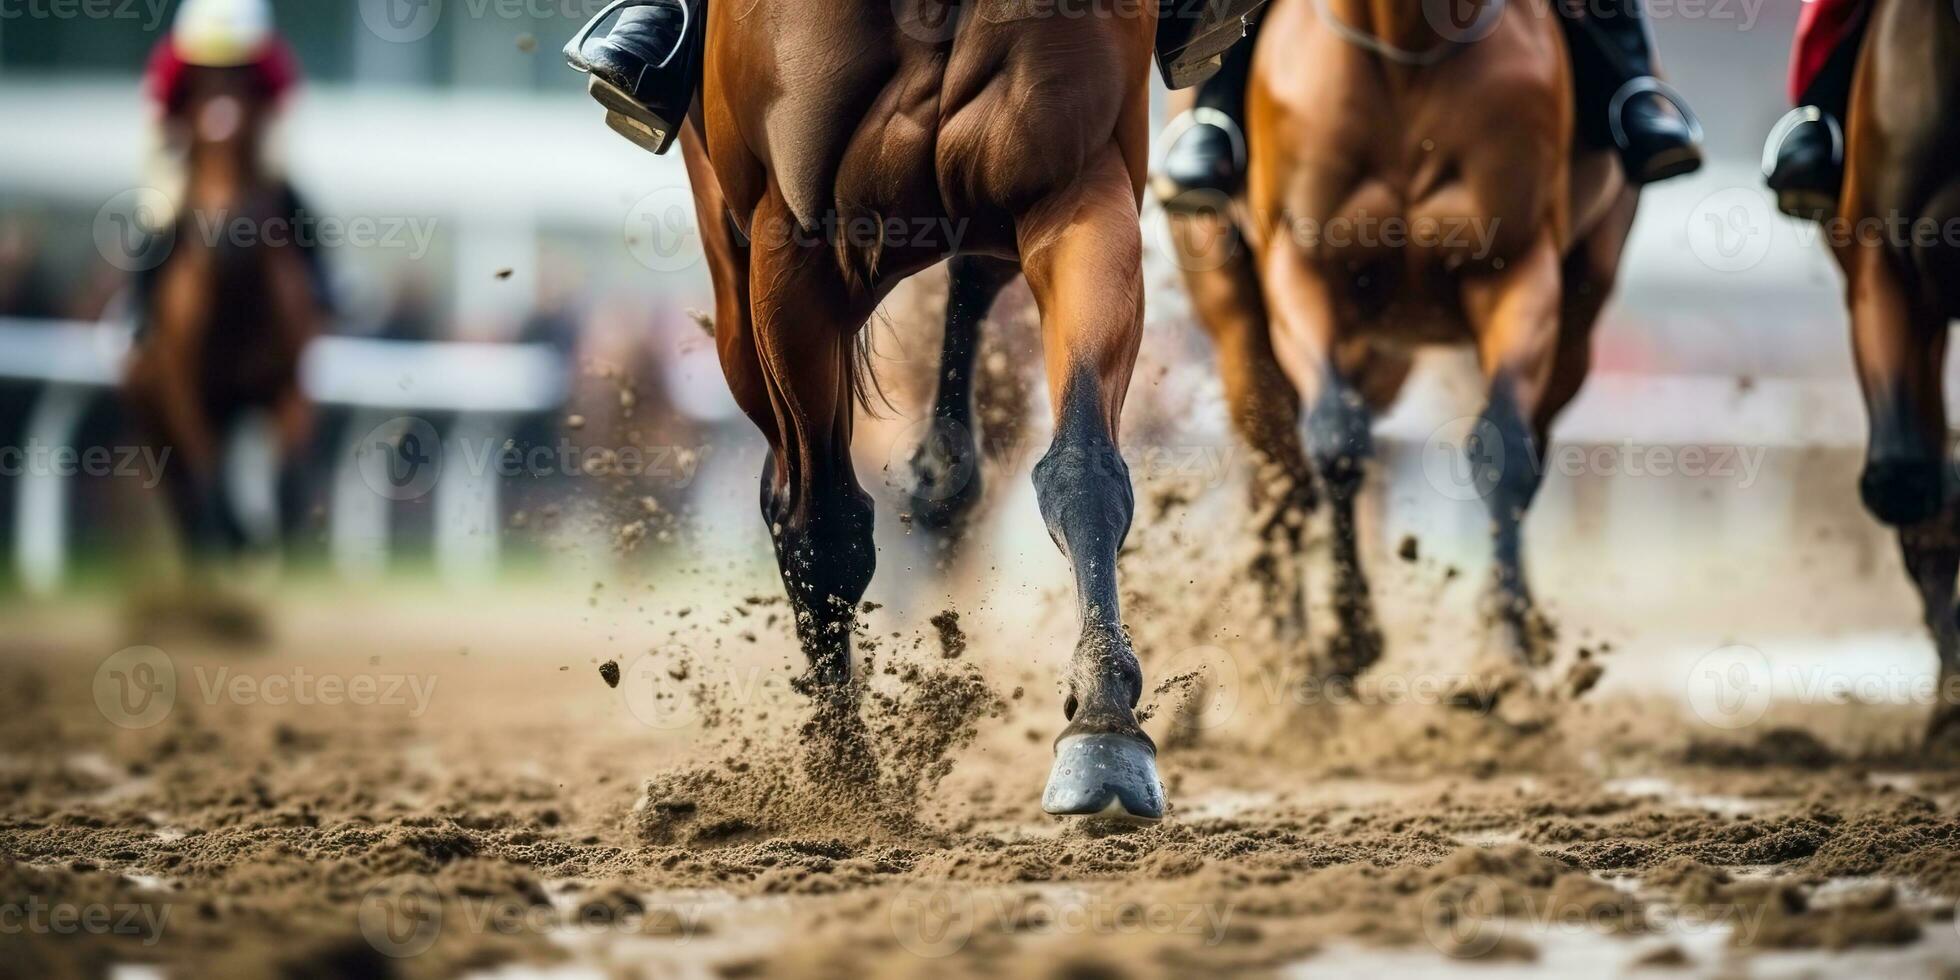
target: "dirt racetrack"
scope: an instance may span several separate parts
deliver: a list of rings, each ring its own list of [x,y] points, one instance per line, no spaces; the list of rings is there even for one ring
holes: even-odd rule
[[[1695,554],[1647,571],[1636,548],[1614,571],[1544,579],[1563,634],[1542,695],[1505,697],[1489,712],[1452,705],[1453,692],[1490,681],[1476,663],[1475,575],[1413,543],[1373,557],[1390,653],[1356,690],[1314,683],[1309,644],[1274,641],[1233,582],[1234,535],[1215,533],[1237,490],[1196,496],[1153,488],[1127,562],[1130,619],[1154,690],[1145,697],[1175,812],[1156,828],[1112,832],[1048,821],[1037,804],[1059,718],[1055,673],[1074,626],[1063,567],[1037,531],[995,536],[955,568],[962,590],[919,584],[936,562],[896,528],[863,635],[869,725],[882,762],[875,786],[812,785],[794,645],[767,568],[694,554],[653,579],[546,576],[477,596],[423,585],[292,587],[270,606],[271,640],[241,647],[133,629],[113,599],[11,606],[0,639],[0,857],[0,974],[28,976],[1059,976],[1436,974],[1473,964],[1481,975],[1947,975],[1960,966],[1960,782],[1946,757],[1913,746],[1925,709],[1871,681],[1919,678],[1931,669],[1902,581],[1844,570],[1887,560],[1874,533],[1831,533],[1800,506],[1776,576],[1738,576],[1735,554]]]

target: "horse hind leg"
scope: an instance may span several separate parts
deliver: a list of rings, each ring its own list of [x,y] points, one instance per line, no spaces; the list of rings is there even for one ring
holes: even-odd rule
[[[947,545],[959,539],[971,514],[984,494],[980,458],[973,420],[973,383],[981,328],[1000,291],[1020,273],[1014,262],[980,256],[959,256],[949,261],[949,294],[934,403],[926,433],[908,461],[913,478],[910,509],[917,524]]]
[[[1196,319],[1214,344],[1228,415],[1235,432],[1253,455],[1248,499],[1258,543],[1246,572],[1259,589],[1262,608],[1278,639],[1285,643],[1304,639],[1306,631],[1305,595],[1300,573],[1308,520],[1318,503],[1310,465],[1299,432],[1300,398],[1275,358],[1265,304],[1249,251],[1229,216],[1216,212],[1167,215],[1172,244],[1180,261]]]
[[[717,341],[733,389],[753,417],[766,417],[771,453],[764,469],[760,501],[809,666],[798,685],[816,701],[809,761],[813,775],[837,785],[874,785],[877,769],[858,712],[857,689],[852,680],[851,645],[858,606],[875,570],[872,500],[857,481],[851,457],[854,337],[871,313],[871,305],[849,291],[822,249],[766,246],[748,250],[750,313],[747,324],[719,324]],[[788,227],[794,216],[773,190],[758,214],[757,227]]]

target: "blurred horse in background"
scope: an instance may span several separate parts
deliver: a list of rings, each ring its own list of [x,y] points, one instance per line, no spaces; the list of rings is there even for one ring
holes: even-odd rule
[[[1950,323],[1960,317],[1960,11],[1949,4],[1906,0],[1877,0],[1859,61],[1846,130],[1846,171],[1838,212],[1826,225],[1835,256],[1845,275],[1856,365],[1869,413],[1869,443],[1859,489],[1866,508],[1881,521],[1898,528],[1905,566],[1924,602],[1924,616],[1940,657],[1941,698],[1930,722],[1929,738],[1960,732],[1960,704],[1952,696],[1960,680],[1960,621],[1955,608],[1956,574],[1960,574],[1960,508],[1955,501],[1944,379]]]
[[[1232,422],[1272,470],[1267,498],[1282,515],[1278,537],[1290,535],[1282,512],[1316,506],[1310,478],[1330,506],[1338,634],[1327,664],[1331,676],[1353,676],[1379,658],[1381,641],[1357,544],[1355,503],[1372,450],[1371,416],[1396,398],[1418,344],[1473,344],[1488,385],[1488,403],[1471,430],[1466,488],[1483,498],[1494,522],[1495,566],[1487,611],[1496,668],[1543,664],[1549,656],[1549,625],[1538,615],[1523,568],[1520,523],[1539,486],[1550,423],[1578,391],[1589,367],[1591,330],[1611,290],[1638,199],[1613,152],[1576,141],[1570,54],[1557,18],[1542,0],[1486,4],[1472,26],[1431,18],[1415,0],[1273,0],[1254,52],[1247,109],[1248,182],[1243,196],[1205,213],[1172,217],[1172,234],[1200,322],[1216,341]]]
[[[227,446],[236,426],[257,412],[269,416],[281,462],[293,460],[310,439],[314,416],[298,382],[301,352],[322,327],[328,315],[299,240],[306,234],[293,190],[265,165],[265,135],[284,83],[261,63],[222,67],[179,65],[169,83],[167,124],[187,146],[187,179],[172,229],[168,253],[139,289],[139,331],[126,378],[126,398],[149,443],[172,452],[165,477],[170,509],[196,575],[252,544],[225,481]],[[289,466],[280,490],[284,522],[297,518]]]

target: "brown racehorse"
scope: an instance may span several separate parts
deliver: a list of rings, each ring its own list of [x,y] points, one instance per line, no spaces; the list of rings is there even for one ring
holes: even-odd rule
[[[1550,424],[1580,388],[1588,367],[1591,329],[1610,292],[1638,199],[1611,151],[1576,145],[1566,40],[1544,0],[1497,0],[1471,38],[1456,24],[1431,24],[1420,0],[1273,0],[1255,52],[1247,104],[1248,180],[1244,198],[1205,215],[1174,219],[1173,230],[1199,319],[1216,341],[1232,420],[1277,475],[1280,496],[1307,507],[1310,469],[1332,509],[1335,600],[1341,627],[1330,672],[1350,676],[1379,656],[1379,637],[1358,552],[1354,503],[1371,449],[1371,412],[1392,401],[1408,371],[1411,348],[1425,343],[1473,344],[1488,382],[1488,401],[1469,439],[1469,488],[1483,496],[1494,521],[1493,641],[1526,664],[1542,663],[1549,651],[1522,566],[1520,522],[1538,487]],[[1307,406],[1304,440],[1298,415]]]
[[[187,182],[168,255],[158,269],[126,378],[126,396],[148,439],[172,452],[166,482],[173,513],[194,563],[220,557],[247,543],[224,491],[223,453],[229,431],[250,410],[271,413],[285,459],[291,459],[310,436],[311,411],[299,387],[298,364],[304,345],[321,330],[324,314],[294,240],[288,188],[263,165],[263,144],[273,105],[247,68],[187,68],[184,108],[172,122],[189,142]]]
[[[810,666],[805,678],[839,765],[861,765],[850,651],[856,607],[873,574],[872,505],[853,471],[849,450],[855,402],[864,389],[856,347],[864,324],[897,281],[959,253],[1017,263],[1039,304],[1056,436],[1034,474],[1041,512],[1076,576],[1082,630],[1066,675],[1066,717],[1043,805],[1050,813],[1156,819],[1163,811],[1152,746],[1135,719],[1142,672],[1122,626],[1115,557],[1132,518],[1132,490],[1117,445],[1119,419],[1140,338],[1143,300],[1139,203],[1147,166],[1148,80],[1155,23],[1154,5],[1108,0],[1068,17],[1047,6],[947,0],[731,0],[709,5],[703,87],[682,142],[716,292],[717,349],[733,395],[773,447],[761,481],[762,506]]]
[[[1870,432],[1860,493],[1869,512],[1899,529],[1905,564],[1924,601],[1925,620],[1939,652],[1942,699],[1928,733],[1939,736],[1960,726],[1960,709],[1948,689],[1960,680],[1960,623],[1956,623],[1955,580],[1960,568],[1960,509],[1954,505],[1943,379],[1949,324],[1960,315],[1960,112],[1960,10],[1947,3],[1877,0],[1859,64],[1846,131],[1847,170],[1840,207],[1829,238],[1845,275],[1857,368],[1868,406]]]

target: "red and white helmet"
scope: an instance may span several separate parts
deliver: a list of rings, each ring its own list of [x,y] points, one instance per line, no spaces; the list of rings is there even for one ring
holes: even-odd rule
[[[152,53],[144,85],[154,100],[169,113],[180,108],[185,95],[184,74],[187,69],[198,67],[220,68],[253,67],[266,94],[276,100],[289,92],[298,80],[297,62],[276,29],[268,0],[185,0],[178,12],[170,34]]]

